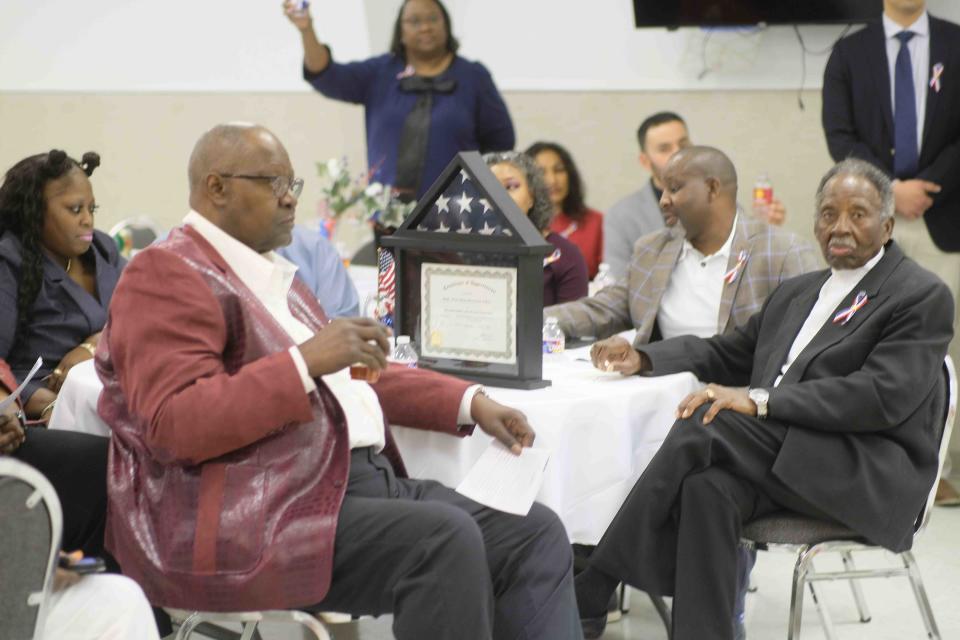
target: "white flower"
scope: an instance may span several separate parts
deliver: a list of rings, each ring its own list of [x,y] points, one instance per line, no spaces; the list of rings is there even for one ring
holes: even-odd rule
[[[366,196],[373,198],[378,196],[385,190],[382,184],[378,182],[374,182],[367,186],[364,192]]]
[[[332,177],[338,177],[343,170],[343,168],[340,162],[337,158],[333,158],[328,160],[326,164],[326,168],[328,175]]]

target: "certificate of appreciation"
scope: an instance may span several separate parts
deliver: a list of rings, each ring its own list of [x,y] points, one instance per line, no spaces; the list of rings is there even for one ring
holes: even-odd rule
[[[505,364],[517,363],[516,341],[517,273],[515,268],[425,263],[421,267],[421,324],[420,347],[423,356]]]

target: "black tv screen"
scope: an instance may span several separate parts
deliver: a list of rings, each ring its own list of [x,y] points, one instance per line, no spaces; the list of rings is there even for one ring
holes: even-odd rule
[[[755,25],[760,23],[773,24],[811,24],[858,23],[881,17],[884,0],[633,0],[636,27],[660,27],[705,26],[710,27]]]

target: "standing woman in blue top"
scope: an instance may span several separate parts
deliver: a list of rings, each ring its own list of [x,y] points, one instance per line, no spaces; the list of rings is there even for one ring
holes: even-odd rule
[[[448,12],[439,0],[406,0],[401,7],[396,20],[390,52],[364,61],[340,63],[333,60],[330,49],[317,39],[309,12],[290,1],[285,3],[285,14],[300,31],[304,49],[304,77],[317,91],[330,98],[364,105],[367,143],[367,157],[373,180],[392,185],[404,200],[419,198],[458,152],[472,150],[484,152],[510,150],[515,144],[514,129],[506,106],[487,69],[478,62],[471,62],[457,55],[459,43],[453,35]]]
[[[120,257],[115,242],[107,235],[94,229],[95,201],[89,177],[101,161],[97,153],[87,152],[79,163],[60,149],[22,159],[8,171],[0,188],[0,359],[5,359],[18,380],[24,380],[37,356],[43,356],[44,365],[24,391],[22,397],[28,418],[46,418],[69,369],[80,362],[92,358],[107,316],[108,305],[125,261]]]

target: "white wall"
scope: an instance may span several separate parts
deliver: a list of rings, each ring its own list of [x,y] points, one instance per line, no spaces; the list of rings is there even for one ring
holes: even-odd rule
[[[299,74],[301,52],[298,35],[281,13],[279,0],[1,0],[0,5],[0,91],[151,92],[267,92],[308,91]],[[446,0],[465,55],[485,62],[503,90],[556,90],[593,91],[764,89],[796,89],[801,83],[801,52],[791,27],[730,31],[634,29],[631,0]],[[350,60],[385,51],[399,0],[315,0],[312,9],[318,34],[332,45],[337,59]],[[809,25],[801,28],[810,50],[828,48],[842,28]],[[807,57],[805,88],[819,88],[826,54]],[[932,13],[960,22],[960,1],[929,0]]]

